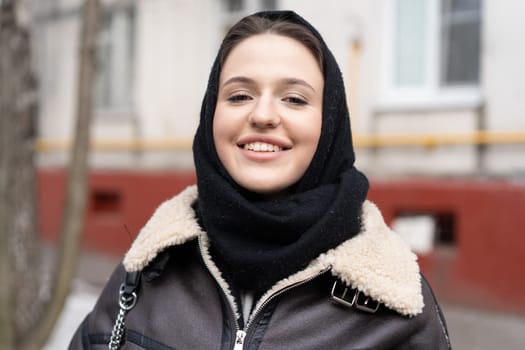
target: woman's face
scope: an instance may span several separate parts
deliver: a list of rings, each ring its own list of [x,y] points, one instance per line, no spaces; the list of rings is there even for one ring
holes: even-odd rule
[[[316,150],[321,132],[324,79],[318,63],[308,49],[296,40],[283,36],[272,34],[262,34],[250,37],[242,41],[231,51],[224,64],[220,76],[218,96],[213,125],[213,135],[219,158],[231,177],[241,186],[251,191],[263,194],[277,194],[282,192],[300,179],[308,167]]]

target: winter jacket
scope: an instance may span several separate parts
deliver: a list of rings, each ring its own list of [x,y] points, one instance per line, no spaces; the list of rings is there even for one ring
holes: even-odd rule
[[[193,186],[160,206],[139,234],[123,261],[110,278],[93,310],[85,319],[72,339],[69,349],[106,349],[119,311],[119,290],[126,277],[138,275],[130,272],[140,271],[140,280],[136,289],[136,303],[125,315],[125,329],[120,349],[182,350],[231,349],[301,349],[450,349],[449,339],[444,318],[428,284],[421,275],[414,255],[400,238],[387,227],[377,207],[369,201],[364,203],[362,213],[362,231],[355,237],[319,256],[304,269],[277,283],[258,300],[248,320],[243,321],[236,299],[209,254],[209,240],[196,221],[192,205],[197,198],[197,189]]]

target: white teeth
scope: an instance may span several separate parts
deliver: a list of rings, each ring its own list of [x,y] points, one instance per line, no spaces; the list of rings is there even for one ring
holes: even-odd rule
[[[257,152],[275,152],[280,151],[283,149],[282,148],[276,145],[274,145],[262,142],[255,142],[253,143],[246,144],[242,147],[246,150],[249,150]]]

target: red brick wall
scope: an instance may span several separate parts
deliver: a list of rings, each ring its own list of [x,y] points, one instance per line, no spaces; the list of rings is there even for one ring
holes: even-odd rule
[[[454,244],[436,244],[435,249],[428,255],[420,256],[420,262],[423,272],[431,282],[435,291],[441,299],[490,308],[496,308],[525,314],[525,182],[518,183],[492,180],[411,179],[400,181],[373,181],[369,198],[379,206],[388,222],[401,213],[412,212],[429,213],[438,215],[444,213],[454,218]]]
[[[196,182],[194,172],[137,172],[125,171],[111,172],[95,171],[90,174],[89,181],[88,202],[83,241],[84,248],[110,254],[121,255],[126,252],[134,238],[159,204],[175,195],[189,185]],[[39,170],[39,215],[41,234],[44,239],[54,240],[60,231],[60,227],[63,207],[65,203],[65,188],[66,178],[64,170]]]
[[[525,214],[525,183],[490,180],[437,179],[411,179],[392,181],[371,181],[370,199],[378,205],[389,224],[397,215],[409,213],[422,213],[445,217],[449,234],[448,240],[442,244],[438,242],[431,253],[420,257],[420,263],[423,271],[432,284],[440,300],[517,312],[525,314]],[[158,205],[191,184],[195,183],[194,172],[170,172],[93,171],[89,179],[89,201],[83,241],[83,248],[121,256],[128,248],[131,242]],[[50,170],[40,169],[39,174],[39,217],[42,238],[53,241],[59,232],[64,199],[65,175],[63,170]]]

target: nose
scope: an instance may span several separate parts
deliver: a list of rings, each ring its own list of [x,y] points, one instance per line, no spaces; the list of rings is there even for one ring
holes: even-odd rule
[[[258,128],[275,128],[280,124],[281,120],[280,116],[274,101],[271,96],[261,96],[255,104],[249,116],[249,121],[252,126]]]

